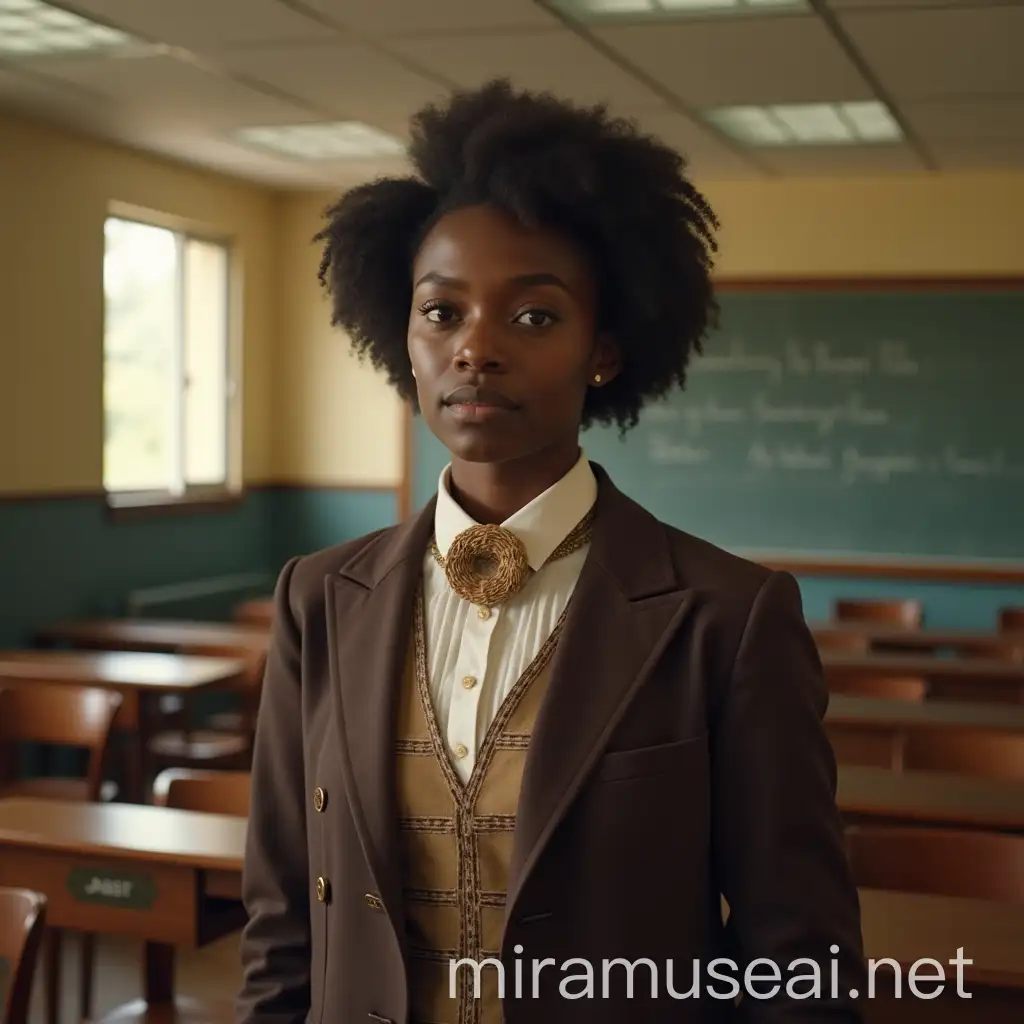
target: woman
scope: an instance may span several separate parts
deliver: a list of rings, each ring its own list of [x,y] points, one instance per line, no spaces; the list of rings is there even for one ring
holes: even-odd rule
[[[248,919],[239,1022],[475,1024],[479,1022],[858,1021],[851,988],[863,990],[858,906],[834,800],[835,765],[821,722],[828,697],[795,582],[661,523],[623,494],[579,448],[580,427],[597,422],[632,427],[646,402],[680,385],[716,309],[710,279],[716,220],[675,153],[597,109],[581,109],[498,82],[417,115],[410,152],[420,178],[377,181],[350,192],[329,211],[321,279],[333,295],[333,320],[418,410],[452,455],[435,498],[408,522],[286,564],[277,587],[275,631],[258,727],[244,892]]]

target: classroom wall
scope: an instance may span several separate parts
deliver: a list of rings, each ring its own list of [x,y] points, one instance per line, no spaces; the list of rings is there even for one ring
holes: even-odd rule
[[[132,588],[251,571],[269,562],[272,495],[263,486],[238,505],[218,512],[155,516],[124,523],[109,518],[102,496],[103,226],[109,201],[118,201],[212,226],[235,238],[244,273],[243,476],[248,485],[267,485],[271,472],[273,348],[280,328],[275,281],[279,198],[273,192],[92,141],[30,120],[0,113],[0,581],[0,644],[24,641],[31,626],[48,617],[113,612]]]
[[[700,182],[722,222],[718,271],[722,278],[972,276],[1024,275],[1024,174],[911,175],[754,182]],[[315,283],[319,253],[310,242],[334,193],[294,196],[283,205],[282,240],[289,277],[283,312],[290,364],[279,401],[290,420],[275,451],[275,470],[295,483],[328,481],[399,487],[403,474],[402,407],[378,374],[351,361],[345,353],[345,339],[329,327],[329,316]],[[800,578],[808,618],[826,618],[836,595],[902,594],[924,600],[928,620],[936,625],[988,628],[1002,604],[1024,603],[1024,588],[1013,586],[960,585],[922,581],[809,576]],[[369,497],[350,496],[351,505],[368,508]],[[389,521],[398,514],[397,494],[390,503]]]

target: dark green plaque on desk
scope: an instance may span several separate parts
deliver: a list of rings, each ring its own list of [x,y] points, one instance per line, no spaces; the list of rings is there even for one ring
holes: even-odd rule
[[[114,867],[72,868],[67,880],[67,886],[70,893],[77,901],[135,910],[148,909],[153,905],[157,895],[157,887],[149,874],[129,872]]]

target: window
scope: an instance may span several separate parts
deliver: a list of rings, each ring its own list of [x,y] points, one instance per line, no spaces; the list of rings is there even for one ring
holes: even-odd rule
[[[231,430],[234,393],[229,324],[231,256],[226,244],[142,221],[112,216],[105,223],[104,292],[105,296],[104,439],[104,487],[112,504],[160,504],[224,495],[233,481]]]

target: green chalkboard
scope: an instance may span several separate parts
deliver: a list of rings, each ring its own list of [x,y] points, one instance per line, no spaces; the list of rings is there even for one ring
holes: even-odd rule
[[[640,425],[620,440],[617,429],[594,428],[581,435],[588,457],[604,465],[619,486],[665,521],[734,550],[793,556],[966,559],[993,562],[1024,560],[1024,283],[1021,288],[969,286],[788,287],[723,291],[721,323],[693,368],[687,390],[646,410]],[[418,417],[414,429],[413,494],[418,506],[432,495],[447,454]]]

